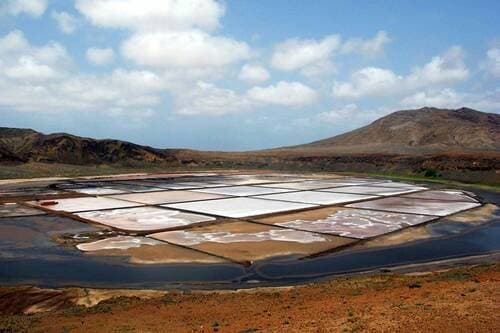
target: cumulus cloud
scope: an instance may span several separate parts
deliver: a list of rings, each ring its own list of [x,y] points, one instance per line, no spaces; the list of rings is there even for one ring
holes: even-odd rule
[[[245,64],[241,69],[238,76],[239,79],[249,83],[258,83],[266,81],[270,78],[270,75],[266,68],[262,66],[258,65]]]
[[[160,68],[179,67],[211,67],[224,66],[250,57],[250,49],[246,43],[240,42],[221,36],[213,36],[200,30],[190,30],[188,31],[166,32],[152,32],[135,34],[122,44],[122,51],[123,55],[139,64]]]
[[[76,29],[78,25],[78,19],[72,15],[64,11],[60,12],[54,11],[52,13],[52,18],[55,20],[60,31],[65,34],[72,34]]]
[[[52,42],[40,47],[30,45],[21,31],[15,30],[0,38],[0,69],[6,78],[16,80],[29,82],[36,81],[41,81],[63,77],[66,69],[70,66],[71,61],[64,47],[58,43]]]
[[[322,122],[333,123],[337,123],[352,118],[352,116],[358,113],[358,108],[356,104],[347,104],[347,105],[337,108],[331,110],[326,112],[322,112],[316,115],[316,119]]]
[[[318,98],[318,93],[311,88],[299,82],[291,82],[281,81],[276,84],[265,87],[253,87],[247,92],[247,96],[252,100],[259,103],[279,105],[293,107],[305,106],[316,102]]]
[[[299,39],[297,38],[289,39],[277,45],[276,46],[272,55],[271,62],[272,66],[278,69],[286,71],[292,71],[299,70],[302,74],[309,75],[314,75],[330,71],[334,68],[333,63],[330,61],[334,51],[338,49],[341,43],[341,38],[337,35],[329,35],[321,40],[307,39]]]
[[[50,79],[54,79],[59,77],[62,75],[56,69],[46,64],[40,62],[39,60],[32,56],[25,55],[18,58],[17,61],[10,66],[6,68],[4,73],[6,77],[13,79],[27,81],[45,81]]]
[[[445,89],[433,91],[421,91],[414,94],[406,97],[402,100],[401,104],[406,107],[419,108],[427,106],[438,107],[458,107],[462,103],[463,99],[455,90],[449,88],[445,88]]]
[[[500,78],[500,48],[490,48],[487,52],[486,57],[486,61],[483,65],[483,69],[488,73],[494,77],[496,78]]]
[[[405,93],[424,87],[433,87],[442,85],[458,83],[467,79],[469,75],[469,71],[465,65],[463,59],[464,55],[461,47],[452,47],[441,55],[433,57],[430,62],[421,67],[416,67],[406,76],[398,75],[388,69],[373,67],[367,67],[359,70],[352,73],[350,81],[346,82],[335,82],[333,86],[332,92],[335,97],[353,99],[368,96],[382,96]]]
[[[379,31],[373,38],[369,39],[353,38],[346,41],[342,46],[341,53],[357,53],[368,56],[375,56],[383,53],[385,45],[390,42],[390,39],[385,31]]]
[[[407,79],[409,85],[418,87],[418,86],[438,84],[446,84],[459,82],[468,78],[469,72],[464,63],[464,52],[462,48],[458,46],[453,46],[441,55],[433,57],[431,61],[422,67],[418,67],[414,69]]]
[[[43,112],[54,112],[79,111],[102,112],[107,113],[113,110],[129,108],[131,112],[158,105],[161,101],[161,93],[163,86],[157,82],[158,78],[153,73],[140,71],[130,71],[119,69],[110,74],[102,75],[77,75],[59,80],[36,83],[21,82],[14,85],[0,76],[0,87],[4,93],[0,98],[0,106],[8,107],[18,111]]]
[[[263,87],[254,87],[250,89],[245,93],[238,93],[232,90],[218,87],[215,84],[202,81],[198,81],[193,87],[179,90],[174,94],[176,98],[175,106],[177,114],[188,115],[205,115],[216,116],[246,112],[255,111],[264,106],[274,105],[288,107],[298,107],[313,103],[317,98],[317,93],[312,89],[298,82],[288,82],[282,81],[274,85]]]
[[[228,89],[220,88],[211,83],[200,81],[198,81],[194,87],[194,88],[183,92],[179,94],[176,103],[176,113],[184,115],[209,115],[214,116],[247,111],[252,107],[252,103],[244,96],[240,95],[233,91]]]
[[[162,77],[150,71],[117,69],[108,74],[96,75],[81,74],[74,71],[73,62],[62,45],[52,42],[39,46],[33,45],[26,39],[21,31],[13,31],[0,38],[0,92],[0,107],[8,108],[15,111],[44,112],[88,111],[115,112],[120,108],[124,110],[128,108],[130,112],[135,114],[141,110],[145,110],[162,102],[162,94],[168,85]]]
[[[46,10],[48,6],[48,0],[3,0],[0,6],[0,13],[10,14],[16,16],[21,14],[25,14],[30,16],[37,17],[43,15]]]
[[[363,109],[355,104],[348,104],[342,105],[333,108],[329,111],[319,113],[312,117],[309,121],[314,124],[332,124],[336,125],[348,123],[351,128],[353,128],[373,121],[394,111],[394,108],[383,107],[371,109]]]
[[[121,45],[121,52],[125,58],[129,59],[137,64],[168,72],[170,76],[177,75],[179,79],[196,78],[213,75],[214,72],[220,72],[224,67],[249,58],[251,54],[250,48],[246,43],[224,36],[212,34],[220,25],[220,18],[225,14],[225,8],[219,1],[207,0],[177,1],[179,0],[151,1],[145,5],[143,0],[76,0],[76,7],[93,25],[106,28],[127,29],[132,33]]]
[[[500,113],[500,89],[473,93],[471,92],[459,92],[453,89],[446,88],[439,90],[428,90],[420,91],[412,95],[406,97],[402,99],[401,104],[403,107],[414,108],[419,108],[427,106],[446,108],[453,108],[468,107],[482,111]]]
[[[205,30],[213,30],[219,27],[219,20],[224,14],[225,10],[222,4],[213,0],[196,0],[184,1],[174,0],[148,1],[147,4],[142,0],[76,0],[75,6],[91,23],[97,26],[111,28],[122,28],[134,30],[159,31],[185,30],[193,28],[197,28]]]
[[[344,83],[335,82],[333,88],[333,94],[335,97],[354,98],[365,96],[372,96],[389,94],[394,92],[393,89],[397,89],[399,83],[404,79],[400,76],[398,76],[393,72],[391,70],[373,67],[367,67],[352,73],[350,82],[342,82]]]
[[[114,58],[114,53],[113,49],[109,48],[89,48],[86,52],[86,58],[89,62],[94,64],[97,65],[103,65],[108,64],[112,62]]]
[[[348,54],[355,53],[371,56],[375,56],[383,53],[385,45],[391,40],[385,31],[379,31],[372,39],[352,38],[342,43],[342,38],[338,35],[329,35],[320,40],[292,38],[276,45],[271,58],[271,63],[273,67],[285,71],[298,71],[307,76],[313,76],[331,72],[335,69],[333,59],[336,53]]]

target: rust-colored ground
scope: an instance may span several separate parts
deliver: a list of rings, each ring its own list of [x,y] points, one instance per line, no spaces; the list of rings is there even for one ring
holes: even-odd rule
[[[61,309],[30,315],[3,314],[0,318],[0,331],[61,332],[321,332],[500,332],[498,316],[500,308],[500,264],[495,264],[456,269],[438,273],[344,278],[300,287],[233,292],[219,292],[183,294],[158,292],[140,293],[126,292],[72,290],[45,293],[58,296],[51,306]],[[0,288],[0,310],[6,313],[15,309],[19,310],[29,304],[26,300],[26,289],[17,288],[18,294],[11,288]],[[100,300],[112,296],[127,295],[121,297],[109,299],[89,308],[73,305],[75,294],[80,296],[79,304],[87,304],[90,298]],[[45,299],[42,291],[31,298]]]

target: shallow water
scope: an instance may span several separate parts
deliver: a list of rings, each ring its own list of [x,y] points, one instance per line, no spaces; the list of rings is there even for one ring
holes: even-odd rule
[[[498,210],[485,225],[478,226],[473,224],[444,221],[429,224],[427,228],[435,237],[401,245],[382,248],[373,248],[335,253],[309,259],[281,258],[257,262],[248,268],[234,263],[220,264],[167,264],[145,265],[132,264],[122,257],[102,257],[85,255],[74,248],[57,245],[51,239],[53,235],[63,232],[81,232],[95,230],[95,228],[85,224],[63,218],[46,216],[14,218],[0,218],[0,285],[31,284],[48,287],[72,286],[126,288],[236,288],[263,285],[282,285],[304,282],[333,275],[358,272],[404,264],[426,262],[443,259],[490,253],[500,251],[500,217]],[[476,191],[485,201],[498,203],[500,194],[494,192]]]

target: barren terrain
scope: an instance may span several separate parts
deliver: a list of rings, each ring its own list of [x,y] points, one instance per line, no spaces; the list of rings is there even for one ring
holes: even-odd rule
[[[373,332],[404,331],[447,332],[499,332],[498,314],[500,297],[500,264],[493,264],[458,268],[431,273],[393,274],[344,278],[304,286],[233,291],[209,292],[116,291],[82,289],[46,290],[27,287],[0,288],[0,328],[7,332],[242,332],[350,332],[369,331]],[[39,313],[22,314],[23,311]]]

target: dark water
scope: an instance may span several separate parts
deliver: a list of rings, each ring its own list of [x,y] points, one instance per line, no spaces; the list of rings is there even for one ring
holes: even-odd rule
[[[281,285],[306,282],[311,280],[339,274],[352,273],[412,263],[420,263],[443,259],[491,253],[500,251],[500,217],[498,212],[491,217],[489,222],[480,226],[464,223],[440,221],[426,226],[435,237],[398,246],[341,252],[311,259],[281,258],[256,263],[248,268],[235,264],[169,264],[147,265],[129,264],[124,258],[88,256],[71,247],[64,247],[56,244],[50,239],[54,235],[62,232],[91,231],[93,227],[74,221],[59,217],[44,216],[16,218],[0,218],[0,285],[31,284],[49,287],[70,286],[129,288],[235,288],[262,285]],[[484,192],[480,195],[488,202],[498,202],[500,193]]]

